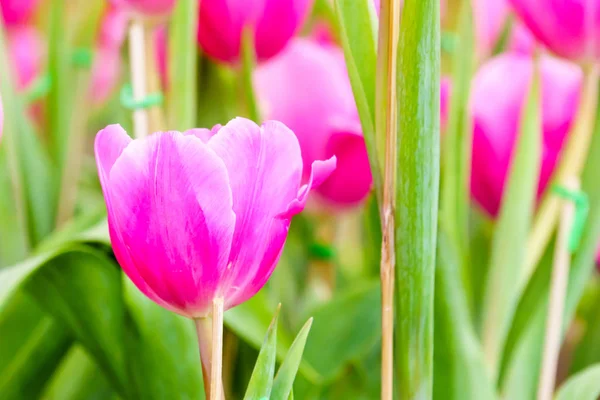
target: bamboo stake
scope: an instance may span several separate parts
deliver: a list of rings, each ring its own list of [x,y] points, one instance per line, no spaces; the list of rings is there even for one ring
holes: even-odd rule
[[[145,35],[143,21],[134,18],[129,29],[129,43],[130,69],[132,84],[133,100],[138,101],[143,100],[147,94],[146,87],[147,78],[146,73]],[[149,134],[148,112],[143,108],[138,108],[133,111],[133,115],[134,135],[137,139],[145,137]]]

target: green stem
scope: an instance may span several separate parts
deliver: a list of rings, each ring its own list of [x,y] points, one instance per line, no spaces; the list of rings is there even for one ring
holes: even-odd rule
[[[257,123],[261,123],[262,121],[253,82],[253,74],[256,64],[256,55],[254,45],[253,31],[247,27],[242,34],[242,50],[241,59],[242,63],[241,68],[241,78],[242,88],[246,98],[246,105],[249,118]]]

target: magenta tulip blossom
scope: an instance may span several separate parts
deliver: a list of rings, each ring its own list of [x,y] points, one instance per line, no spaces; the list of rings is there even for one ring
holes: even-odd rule
[[[510,0],[515,12],[519,15],[535,36],[553,52],[563,57],[578,60],[586,58],[600,58],[600,0]]]
[[[365,144],[342,52],[339,48],[327,44],[323,45],[311,40],[297,38],[279,56],[260,66],[255,72],[255,83],[258,98],[266,118],[280,120],[292,129],[300,143],[304,165],[304,180],[310,175],[311,166],[314,161],[336,156],[338,165],[336,170],[317,190],[321,197],[334,205],[344,206],[358,203],[368,195],[372,186],[372,178]]]
[[[28,22],[34,13],[39,0],[0,0],[0,7],[5,25],[13,25],[22,24]]]
[[[45,44],[39,32],[32,26],[22,26],[12,27],[7,33],[8,49],[17,80],[16,85],[19,91],[25,90],[40,74],[45,56]]]
[[[280,52],[299,29],[309,13],[314,0],[204,0],[200,2],[198,40],[204,52],[212,58],[225,62],[232,63],[238,61],[240,54],[243,30],[249,29],[253,36],[256,55],[259,60],[265,60]]]
[[[109,0],[112,5],[122,10],[150,17],[160,16],[171,13],[177,0]]]
[[[185,132],[158,132],[144,139],[132,140],[119,125],[111,125],[98,133],[95,144],[96,161],[107,207],[110,237],[116,257],[126,274],[143,293],[156,303],[179,314],[192,318],[204,317],[209,313],[213,299],[223,298],[225,310],[246,301],[261,289],[270,276],[280,256],[292,217],[303,209],[310,190],[321,183],[335,168],[335,159],[314,162],[312,178],[301,186],[302,162],[298,141],[289,128],[277,121],[268,121],[260,127],[246,119],[236,118],[223,127],[218,126],[212,129],[197,129]]]
[[[515,145],[520,117],[532,76],[533,61],[530,56],[522,54],[504,54],[491,60],[478,71],[473,82],[470,107],[474,125],[473,138],[471,189],[475,201],[491,216],[496,216],[499,210],[510,162]],[[573,122],[579,99],[582,82],[582,73],[579,67],[568,62],[546,56],[541,58],[540,65],[541,78],[543,143],[538,190],[539,196],[546,187],[557,162],[567,134]]]

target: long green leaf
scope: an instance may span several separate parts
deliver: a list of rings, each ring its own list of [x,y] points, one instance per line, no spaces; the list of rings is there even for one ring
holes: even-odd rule
[[[272,388],[275,369],[277,334],[277,329],[279,310],[278,308],[270,325],[266,335],[258,357],[243,400],[259,400],[263,398],[269,398]]]
[[[176,4],[170,26],[169,47],[169,89],[167,98],[168,102],[168,116],[170,129],[176,129],[181,131],[195,127],[196,117],[197,69],[198,65],[197,40],[198,10],[199,0],[179,0]]]
[[[496,230],[494,234],[483,309],[484,321],[483,343],[487,361],[491,371],[493,379],[497,379],[500,366],[502,351],[520,295],[519,281],[522,274],[525,257],[525,246],[534,206],[539,169],[541,141],[540,90],[538,72],[535,66],[532,81],[520,122],[519,135],[501,208]]]
[[[491,400],[497,398],[494,385],[488,376],[481,346],[472,325],[465,291],[463,287],[459,272],[460,259],[457,250],[451,246],[451,242],[442,229],[438,241],[438,255],[436,273],[435,300],[435,336],[434,367],[435,377],[434,398],[442,400]]]
[[[398,94],[398,118],[399,124],[398,163],[395,223],[396,227],[396,298],[397,302],[395,356],[400,397],[404,399],[427,399],[432,397],[433,369],[433,311],[439,175],[439,155],[440,53],[440,33],[439,0],[407,0],[404,5],[399,45]]]
[[[341,42],[344,52],[347,67],[354,96],[361,122],[363,133],[369,156],[375,189],[379,200],[382,194],[382,177],[383,159],[378,159],[377,148],[377,143],[375,135],[375,90],[377,39],[377,21],[375,11],[371,0],[335,0],[335,8]]]
[[[441,198],[441,217],[448,232],[452,239],[457,245],[461,259],[459,272],[464,282],[463,286],[467,291],[470,308],[473,303],[473,290],[472,273],[469,252],[469,230],[470,174],[472,139],[472,125],[468,108],[471,80],[475,63],[473,18],[472,13],[472,6],[470,1],[463,1],[460,13],[459,36],[457,47],[454,52],[452,63],[452,92],[447,132],[444,138],[442,191]]]
[[[575,375],[562,385],[556,395],[555,400],[571,400],[575,399],[580,400],[596,400],[600,395],[600,364],[596,364]]]
[[[270,399],[275,400],[287,400],[290,395],[297,372],[301,362],[304,349],[313,320],[309,319],[300,331],[292,344],[288,353],[277,373],[274,380]]]

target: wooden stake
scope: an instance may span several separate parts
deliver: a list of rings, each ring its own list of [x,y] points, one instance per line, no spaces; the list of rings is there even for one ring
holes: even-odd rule
[[[139,101],[145,98],[147,93],[146,88],[146,58],[144,34],[144,27],[143,22],[138,19],[134,19],[129,29],[129,42],[130,68],[133,97],[135,101]],[[133,111],[134,134],[137,139],[145,137],[149,134],[148,117],[147,110],[140,108]]]
[[[574,201],[561,200],[561,214],[554,255],[554,263],[552,273],[546,325],[546,331],[543,358],[538,390],[538,400],[551,400],[553,396],[558,358],[561,344],[564,305],[566,296],[571,257],[569,246],[569,237],[571,233],[576,211]],[[579,191],[579,182],[577,178],[571,177],[564,185],[570,190]]]
[[[212,350],[211,354],[212,358],[211,365],[211,389],[210,400],[220,400],[223,398],[222,377],[222,366],[223,344],[223,319],[224,307],[222,298],[213,299],[212,333]]]

